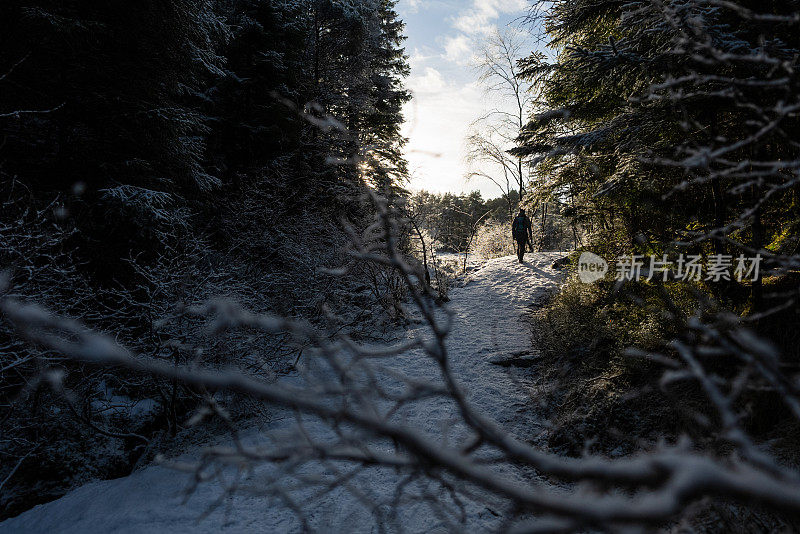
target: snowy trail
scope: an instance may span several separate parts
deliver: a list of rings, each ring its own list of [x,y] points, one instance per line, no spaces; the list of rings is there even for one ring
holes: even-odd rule
[[[187,475],[154,465],[121,479],[91,483],[76,489],[60,499],[37,507],[0,524],[0,533],[132,533],[295,532],[302,528],[294,514],[278,501],[250,494],[237,495],[205,519],[197,519],[220,495],[220,488],[213,483],[203,485],[184,503],[182,492],[187,486]],[[560,253],[541,253],[526,255],[526,263],[520,265],[514,256],[489,261],[470,274],[465,286],[452,290],[450,307],[456,318],[448,343],[454,374],[476,408],[507,427],[527,427],[530,399],[528,394],[516,385],[505,368],[489,362],[531,350],[530,335],[521,315],[532,301],[557,284],[561,276],[549,267]],[[370,532],[374,530],[374,519],[361,503],[342,488],[313,501],[308,516],[312,528],[326,532]],[[456,409],[450,401],[436,400],[418,404],[405,415],[411,423],[434,435],[441,433],[442,425],[453,418]],[[443,528],[443,523],[421,502],[404,507],[402,522],[404,529],[411,532],[428,532]],[[391,495],[399,476],[387,469],[374,469],[353,482],[371,496]],[[467,503],[467,524],[473,532],[498,526],[500,518],[479,498]],[[431,361],[423,353],[412,353],[398,360],[397,368],[410,376],[431,377]],[[285,417],[269,423],[270,431],[291,426],[293,418]],[[251,482],[256,483],[272,466],[257,469]],[[252,431],[245,441],[258,442],[258,431]],[[507,476],[522,477],[521,473],[511,472]]]

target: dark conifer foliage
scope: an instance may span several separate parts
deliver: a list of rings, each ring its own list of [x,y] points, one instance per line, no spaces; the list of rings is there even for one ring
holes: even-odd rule
[[[604,255],[619,274],[620,258],[637,254],[647,275],[638,280],[568,285],[549,309],[548,326],[559,316],[571,318],[557,335],[543,334],[543,342],[558,357],[571,358],[596,378],[625,361],[620,380],[607,388],[620,396],[663,378],[656,394],[641,404],[615,401],[600,405],[580,392],[581,407],[561,414],[575,422],[553,441],[583,447],[586,439],[616,447],[627,426],[614,427],[614,441],[607,440],[607,415],[619,408],[636,411],[637,433],[647,433],[637,423],[657,406],[664,413],[677,405],[682,413],[713,406],[713,421],[692,437],[696,446],[717,455],[719,443],[727,443],[738,457],[757,464],[743,449],[745,440],[766,451],[768,443],[787,441],[770,451],[778,464],[796,465],[796,445],[785,438],[798,432],[796,386],[799,356],[796,327],[800,312],[798,301],[800,159],[798,101],[800,41],[797,1],[684,1],[642,2],[565,0],[533,3],[548,8],[533,12],[557,54],[534,53],[519,63],[527,77],[541,80],[543,101],[521,133],[515,153],[528,159],[544,192],[565,203],[574,222],[587,232],[586,249]],[[707,271],[693,280],[679,267],[686,257],[694,257]],[[671,384],[669,375],[703,380],[694,392]],[[683,426],[676,431],[656,422],[657,432],[693,434]],[[672,268],[661,280],[655,275],[659,260]],[[715,263],[728,272],[721,276],[708,275]],[[759,344],[760,350],[734,340],[740,336]],[[647,361],[653,353],[665,357],[656,365]],[[732,438],[734,427],[745,439]],[[657,325],[647,334],[641,325]],[[744,531],[761,528],[743,524]]]
[[[401,108],[409,97],[402,84],[409,67],[402,46],[402,25],[390,0],[109,0],[10,0],[0,3],[0,268],[10,270],[8,292],[103,329],[111,329],[142,352],[178,362],[195,357],[198,349],[174,344],[198,326],[184,317],[181,306],[226,293],[255,308],[314,318],[335,284],[319,275],[318,268],[332,262],[345,237],[338,228],[343,218],[358,227],[370,214],[370,204],[361,198],[371,188],[402,194],[407,172],[402,155]],[[167,435],[179,433],[181,416],[198,405],[203,395],[191,388],[108,373],[102,376],[25,346],[1,321],[0,419],[6,422],[0,442],[0,479],[20,463],[2,498],[3,516],[56,495],[82,478],[121,474],[153,455]],[[140,416],[94,414],[102,390],[130,400],[155,399],[159,408]],[[50,390],[39,378],[43,365],[65,373],[66,393]],[[26,455],[33,449],[50,452],[53,466],[34,465]],[[94,447],[108,446],[108,460],[88,467]],[[278,355],[281,344],[268,338],[257,343]],[[233,364],[262,368],[244,356]],[[210,347],[203,358],[221,365]]]
[[[227,32],[208,1],[142,2],[10,2],[2,5],[2,64],[6,71],[17,64],[0,86],[0,97],[4,110],[53,110],[48,113],[32,113],[6,119],[1,126],[6,140],[1,157],[6,171],[17,176],[37,191],[67,193],[77,184],[84,184],[86,196],[79,210],[88,210],[82,223],[88,229],[103,216],[110,242],[132,231],[145,232],[164,225],[186,224],[182,199],[195,198],[218,187],[219,179],[204,170],[206,124],[200,112],[189,105],[190,96],[197,94],[219,70],[223,61],[213,50]],[[119,226],[118,233],[109,226]]]
[[[517,153],[531,158],[550,191],[571,203],[582,224],[612,229],[618,244],[648,253],[672,252],[672,243],[693,241],[702,252],[738,254],[744,248],[761,249],[773,242],[772,253],[790,252],[785,232],[796,225],[794,206],[796,164],[775,164],[796,159],[796,115],[785,107],[796,101],[796,61],[800,47],[795,19],[796,2],[734,3],[673,1],[657,5],[621,2],[555,2],[543,21],[560,55],[550,64],[537,52],[520,64],[530,78],[546,73],[544,84],[545,103],[523,131]],[[757,204],[761,221],[753,216]],[[767,232],[756,240],[752,233]]]

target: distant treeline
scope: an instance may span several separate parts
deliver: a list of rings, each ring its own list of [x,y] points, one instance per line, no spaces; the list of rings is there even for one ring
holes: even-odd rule
[[[409,200],[412,212],[417,220],[427,231],[431,239],[442,251],[455,252],[465,251],[476,226],[489,221],[511,225],[512,215],[517,208],[519,198],[516,191],[512,191],[510,195],[505,195],[494,199],[484,200],[480,192],[476,191],[468,194],[456,194],[450,193],[438,194],[422,191],[413,195]]]
[[[512,250],[511,223],[520,208],[518,191],[511,190],[509,194],[487,200],[477,191],[467,194],[417,192],[409,198],[410,211],[420,226],[426,230],[429,239],[440,250],[448,252],[463,252],[469,249],[476,236],[481,235],[481,241],[490,240],[502,250],[504,241],[508,246],[508,250]],[[560,201],[531,198],[523,205],[532,221],[534,240],[533,247],[538,250],[569,250],[581,244],[578,228],[562,213],[565,207]]]

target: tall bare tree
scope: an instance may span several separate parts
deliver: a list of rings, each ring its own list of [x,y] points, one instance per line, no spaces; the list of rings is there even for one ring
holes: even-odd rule
[[[517,30],[509,29],[503,32],[497,31],[485,39],[475,64],[481,81],[493,107],[473,123],[467,140],[468,146],[467,160],[472,168],[467,178],[481,177],[489,180],[499,187],[508,200],[509,213],[513,216],[513,209],[511,191],[516,188],[519,192],[519,203],[524,202],[529,178],[524,158],[507,152],[515,146],[515,141],[535,106],[537,95],[534,84],[521,77],[518,62],[526,53],[524,34]]]

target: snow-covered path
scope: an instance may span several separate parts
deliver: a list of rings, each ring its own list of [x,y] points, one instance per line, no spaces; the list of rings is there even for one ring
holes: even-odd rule
[[[187,476],[163,467],[147,467],[123,479],[91,483],[76,489],[57,501],[38,506],[16,518],[0,523],[0,533],[130,533],[295,532],[301,527],[293,513],[277,502],[248,493],[230,499],[226,506],[201,520],[197,519],[221,494],[213,483],[201,486],[185,503],[182,493],[187,484]],[[471,273],[465,286],[452,290],[450,307],[457,317],[448,344],[454,374],[476,408],[507,427],[527,424],[523,419],[530,401],[527,393],[516,386],[505,368],[489,362],[530,351],[530,334],[522,319],[523,312],[538,297],[558,283],[560,275],[550,267],[558,252],[526,255],[526,263],[520,264],[512,257],[491,260]],[[314,501],[308,514],[311,526],[318,530],[332,532],[372,532],[375,528],[371,513],[343,488]],[[443,423],[453,418],[454,405],[446,400],[422,403],[405,415],[416,426],[434,435],[441,431]],[[403,529],[413,532],[429,532],[441,527],[440,520],[423,504],[404,509]],[[357,480],[371,495],[392,494],[398,476],[387,468],[369,471],[369,480]],[[499,519],[481,500],[468,502],[467,521],[471,531],[497,526]],[[410,376],[431,377],[431,361],[421,353],[398,359],[397,368]],[[274,425],[290,425],[290,418],[276,420]],[[259,434],[254,430],[247,438],[256,442]]]

